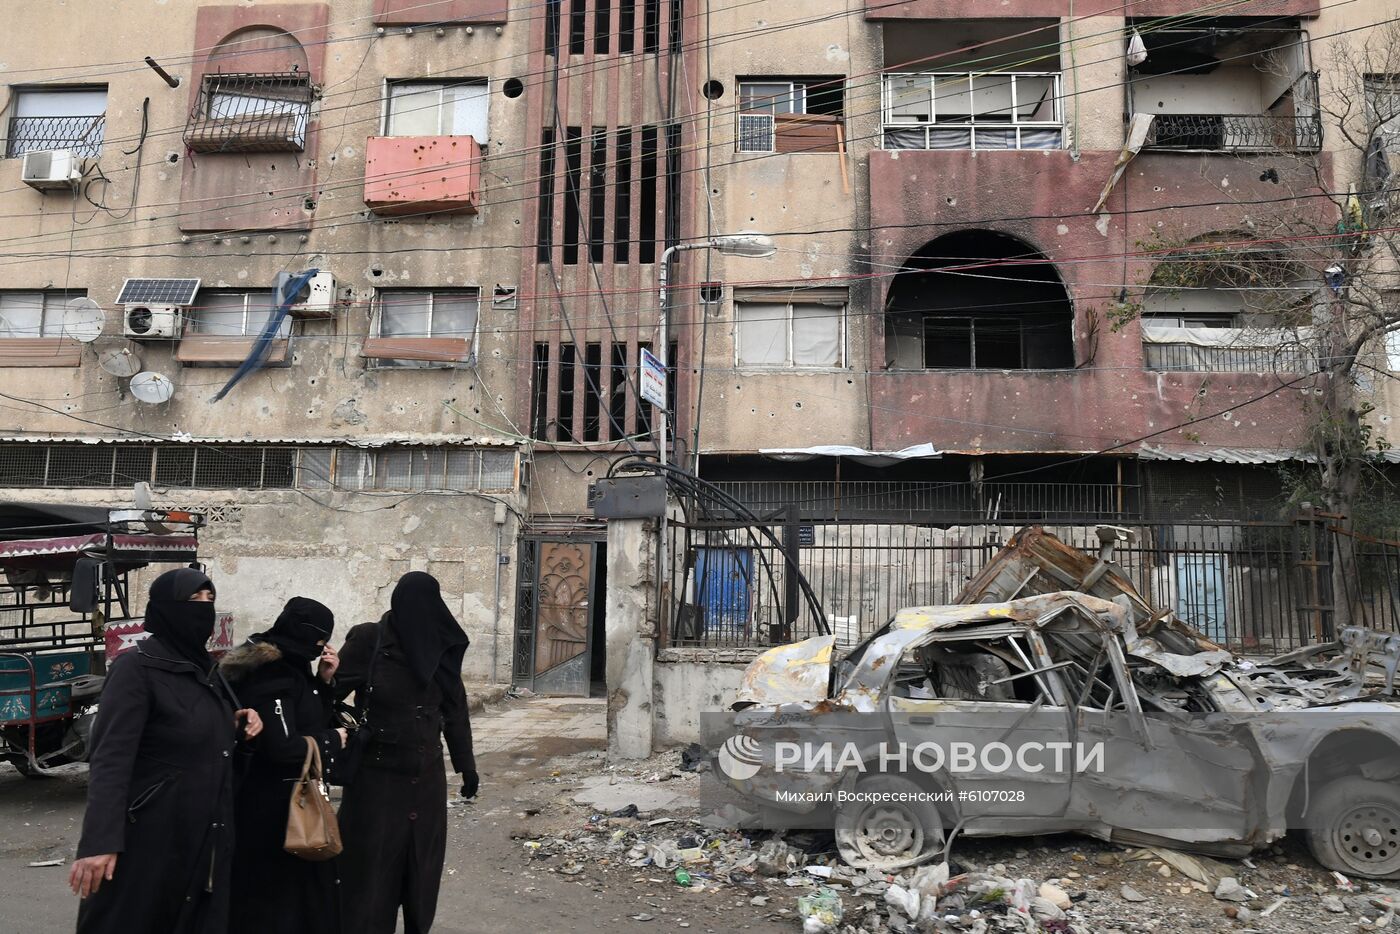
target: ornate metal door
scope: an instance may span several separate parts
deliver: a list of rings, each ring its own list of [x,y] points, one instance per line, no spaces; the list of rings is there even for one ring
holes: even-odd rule
[[[593,603],[595,542],[563,539],[522,539],[518,581],[514,682],[544,694],[588,696],[590,685],[591,643],[590,626]]]

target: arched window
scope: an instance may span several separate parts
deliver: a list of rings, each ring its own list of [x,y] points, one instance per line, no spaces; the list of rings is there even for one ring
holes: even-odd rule
[[[892,369],[1057,369],[1073,367],[1073,310],[1069,295],[1055,268],[1036,249],[1013,237],[988,230],[965,230],[938,237],[913,254],[892,282],[885,308],[887,366]]]

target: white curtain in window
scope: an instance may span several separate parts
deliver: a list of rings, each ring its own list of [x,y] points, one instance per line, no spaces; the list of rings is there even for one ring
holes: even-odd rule
[[[192,309],[195,329],[198,333],[214,336],[236,337],[245,335],[245,295],[241,293],[225,293],[203,292],[198,295],[198,307]]]
[[[443,104],[442,135],[472,135],[478,143],[485,144],[488,139],[488,87],[483,83],[447,85],[443,90]]]
[[[746,302],[736,305],[738,360],[741,365],[770,366],[781,366],[787,364],[787,336],[788,324],[786,304],[762,302]]]
[[[386,337],[431,337],[431,293],[398,292],[390,291],[381,296],[381,316],[380,335]]]
[[[446,293],[438,293],[434,298],[432,332],[433,337],[453,337],[470,339],[474,334],[478,310],[478,299],[473,295]]]
[[[107,93],[105,89],[66,89],[62,90],[20,90],[15,95],[15,116],[21,118],[36,117],[93,116],[105,114]]]
[[[440,115],[442,91],[441,85],[405,84],[396,84],[389,87],[389,110],[386,131],[388,136],[435,136],[442,135]]]
[[[44,295],[39,292],[14,292],[0,294],[0,337],[13,338],[60,336],[61,322],[46,321],[44,310]],[[56,322],[60,333],[54,333]],[[56,314],[47,318],[58,318]]]
[[[792,309],[792,363],[797,366],[837,367],[841,365],[841,333],[844,308],[838,305],[816,304],[793,304]]]

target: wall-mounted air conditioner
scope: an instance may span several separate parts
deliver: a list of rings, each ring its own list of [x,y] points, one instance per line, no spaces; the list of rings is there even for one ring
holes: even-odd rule
[[[123,321],[125,336],[132,339],[171,339],[179,337],[182,323],[181,306],[171,305],[136,304],[125,306]]]
[[[38,190],[68,189],[73,190],[77,187],[82,175],[78,160],[72,151],[65,150],[44,150],[25,153],[22,158],[22,182]]]
[[[304,292],[304,299],[291,305],[289,309],[290,315],[300,318],[327,318],[334,317],[336,313],[336,281],[334,275],[328,272],[320,272],[310,280]]]

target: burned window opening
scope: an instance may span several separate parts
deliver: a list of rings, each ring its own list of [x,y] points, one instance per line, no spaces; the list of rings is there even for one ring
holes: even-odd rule
[[[653,54],[659,52],[660,40],[660,32],[661,0],[643,0],[643,46],[642,50],[644,54]]]
[[[540,174],[540,185],[537,238],[537,262],[549,262],[553,244],[554,200],[555,141],[553,128],[544,128],[541,135]]]
[[[546,0],[545,9],[545,54],[553,56],[558,54],[559,49],[561,10],[562,0]]]
[[[595,0],[594,54],[603,55],[608,54],[610,49],[611,25],[611,13],[610,0]]]
[[[627,344],[614,342],[611,347],[609,390],[609,439],[616,441],[626,437],[627,392]]]
[[[1068,292],[1053,265],[1048,262],[1016,263],[1013,275],[1000,275],[996,265],[1004,260],[1044,259],[1040,253],[1020,240],[992,231],[968,230],[946,235],[927,244],[907,260],[907,270],[894,278],[886,304],[886,362],[889,369],[1060,369],[1074,366],[1073,309]]]
[[[600,440],[602,419],[601,415],[603,403],[603,387],[602,344],[594,342],[585,344],[584,375],[584,406],[582,440],[586,442],[596,442]]]
[[[680,230],[680,215],[679,206],[681,194],[681,143],[682,133],[680,124],[668,124],[665,128],[667,149],[666,154],[665,218],[665,239],[667,247],[674,246],[679,242]]]
[[[916,700],[942,700],[1054,705],[1056,701],[1043,690],[1042,674],[1031,669],[1024,661],[1032,656],[1024,640],[1005,638],[993,640],[964,640],[938,641],[914,649],[899,665],[891,689],[893,696]]]
[[[577,347],[572,344],[560,345],[559,356],[559,379],[557,397],[557,414],[555,420],[558,440],[569,441],[577,440],[574,429],[575,366],[577,355]]]
[[[613,261],[618,264],[630,263],[631,210],[632,196],[632,166],[633,128],[625,127],[617,130],[616,141],[615,174],[614,248]]]
[[[572,0],[570,14],[569,55],[584,55],[586,50],[585,34],[586,22],[586,0]]]
[[[600,263],[605,262],[606,231],[605,227],[606,213],[607,161],[607,128],[595,127],[591,136],[589,175],[589,205],[588,248],[591,262]]]
[[[634,38],[636,15],[636,0],[618,0],[618,53],[630,53],[634,51]]]
[[[563,229],[563,262],[567,265],[576,265],[579,261],[579,242],[582,214],[580,200],[580,193],[582,169],[582,132],[580,127],[567,127],[566,131],[565,148],[565,187]]]
[[[641,134],[641,167],[639,202],[639,226],[638,263],[651,264],[656,261],[656,221],[658,184],[658,127],[654,126],[643,126]]]
[[[550,346],[546,341],[534,344],[532,367],[531,420],[531,437],[541,441],[547,438],[548,416],[548,397]]]

